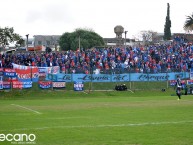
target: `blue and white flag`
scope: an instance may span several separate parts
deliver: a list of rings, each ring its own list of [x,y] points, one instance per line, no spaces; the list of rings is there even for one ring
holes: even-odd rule
[[[74,91],[83,91],[84,90],[84,86],[83,82],[74,82]]]

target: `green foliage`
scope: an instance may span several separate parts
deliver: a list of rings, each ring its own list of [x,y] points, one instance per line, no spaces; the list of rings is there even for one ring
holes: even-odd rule
[[[189,16],[187,16],[184,26],[184,30],[187,31],[192,31],[193,29],[193,14]]]
[[[75,31],[71,33],[67,32],[62,35],[59,42],[60,46],[62,50],[76,50],[79,46],[79,44],[81,49],[82,48],[86,49],[91,48],[97,46],[104,46],[104,42],[102,37],[100,35],[93,31],[88,29],[76,29]]]
[[[70,40],[71,33],[66,32],[66,33],[63,34],[60,39],[59,44],[61,48],[66,48],[66,49],[70,48],[70,42],[69,44]]]
[[[167,7],[167,13],[166,20],[164,28],[164,40],[170,40],[171,38],[171,28],[170,30],[171,26],[170,13],[170,6],[168,2]]]
[[[18,44],[21,43],[22,39],[21,41],[21,37],[19,34],[15,33],[14,34],[14,30],[13,27],[9,28],[10,27],[1,28],[0,26],[0,45],[4,45],[3,46],[7,45],[12,42],[16,41],[20,41]]]
[[[25,44],[25,40],[21,38],[19,40],[18,38],[17,44],[21,45],[20,46]]]

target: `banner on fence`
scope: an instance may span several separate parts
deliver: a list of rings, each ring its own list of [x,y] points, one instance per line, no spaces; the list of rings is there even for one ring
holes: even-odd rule
[[[190,68],[190,80],[193,80],[193,68]]]
[[[11,89],[11,82],[5,81],[3,81],[3,89]]]
[[[6,81],[12,82],[17,81],[18,81],[17,77],[9,77],[4,79]]]
[[[1,69],[0,67],[0,76],[3,76],[3,72],[4,72],[2,67]]]
[[[60,69],[60,67],[58,66],[52,66],[54,67],[49,67],[48,72],[50,74],[58,74]]]
[[[114,75],[108,74],[64,74],[60,73],[56,74],[47,74],[46,76],[46,80],[57,81],[74,82],[119,82],[138,81],[163,81],[174,80],[176,79],[176,75],[180,75],[182,79],[189,78],[189,73],[185,72],[183,73],[167,73],[149,74],[140,73],[120,74],[112,74]]]
[[[39,75],[38,68],[39,67],[31,66],[26,66],[18,65],[13,63],[13,68],[14,68],[18,78],[18,80],[24,82],[29,81],[38,82]]]
[[[176,80],[170,80],[169,82],[170,86],[175,86],[176,84]]]
[[[47,72],[47,67],[38,67],[39,76],[46,76]]]
[[[187,80],[187,85],[192,85],[193,84],[193,80]]]
[[[74,82],[74,91],[83,91],[84,89],[84,83],[82,82]]]
[[[176,84],[176,80],[170,80],[169,82],[170,86],[175,86]],[[186,81],[185,80],[181,80],[182,88],[186,83]]]
[[[32,81],[27,81],[29,82],[22,82],[23,84],[23,86],[21,87],[26,88],[32,88]]]
[[[19,81],[16,81],[12,82],[12,88],[15,89],[22,89],[23,87],[23,83]]]
[[[61,88],[65,88],[66,86],[66,82],[52,82],[53,88],[60,89]]]
[[[39,76],[46,76],[46,74],[55,74],[59,73],[59,68],[60,70],[59,66],[55,66],[51,67],[38,67]]]
[[[72,79],[72,74],[64,74],[60,73],[58,74],[47,74],[46,76],[46,80],[57,81],[71,82],[72,82],[73,78]]]
[[[3,73],[5,77],[16,77],[17,76],[15,71],[16,70],[12,69],[5,68],[4,71],[4,73]]]
[[[52,82],[50,81],[39,81],[39,87],[43,89],[47,89],[52,87]]]

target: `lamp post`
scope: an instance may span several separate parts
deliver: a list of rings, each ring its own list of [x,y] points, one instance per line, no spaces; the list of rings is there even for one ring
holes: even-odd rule
[[[35,34],[33,37],[33,41],[34,53],[36,53],[35,50]]]
[[[29,63],[31,75],[31,83],[33,81],[32,68],[32,63],[30,61]]]
[[[126,35],[128,31],[123,32],[125,33],[125,51],[126,49]]]
[[[28,40],[29,34],[26,34],[26,51],[28,51]],[[29,67],[30,65],[31,77],[31,82],[32,80],[32,63],[30,61]]]
[[[29,34],[27,34],[26,37],[26,51],[28,51],[28,40]]]

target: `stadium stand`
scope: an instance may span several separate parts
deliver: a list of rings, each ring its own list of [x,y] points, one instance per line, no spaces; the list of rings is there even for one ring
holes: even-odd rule
[[[28,65],[43,67],[56,66],[60,66],[60,72],[67,73],[86,73],[84,74],[92,73],[96,73],[113,74],[119,74],[128,72],[145,73],[151,73],[174,72],[187,72],[193,65],[193,44],[185,39],[181,37],[175,37],[171,43],[136,47],[138,46],[123,48],[116,47],[104,48],[95,48],[83,50],[72,51],[72,50],[60,52],[16,52],[13,54],[0,54],[0,67],[7,68],[13,68],[12,63],[29,66]]]

